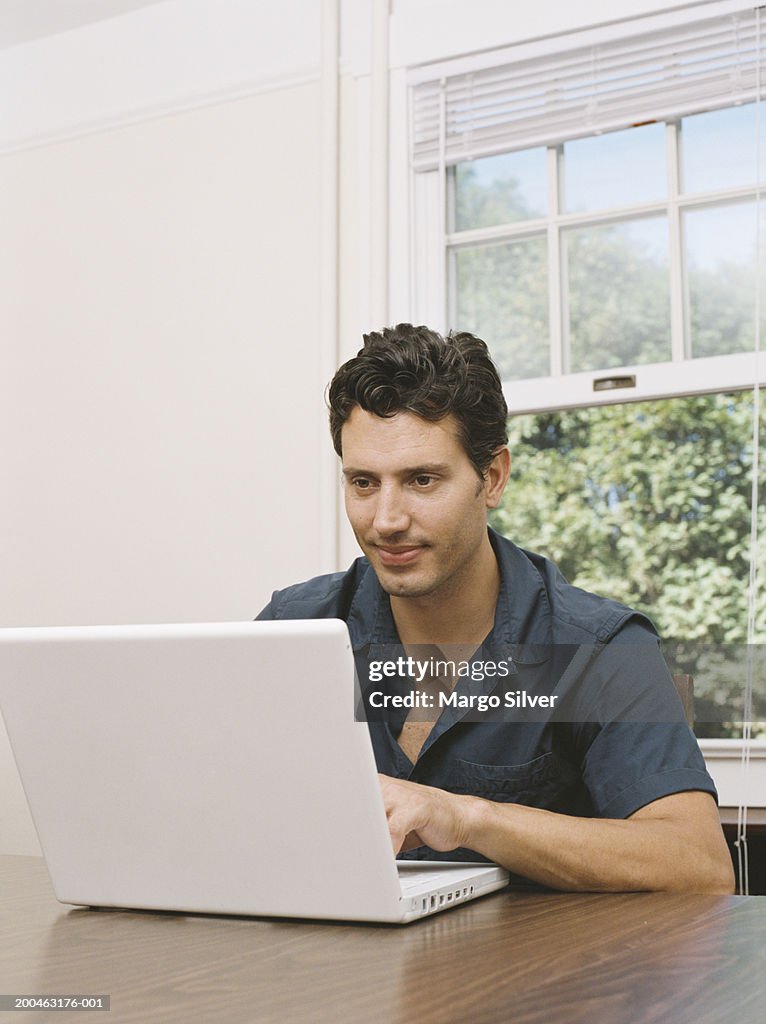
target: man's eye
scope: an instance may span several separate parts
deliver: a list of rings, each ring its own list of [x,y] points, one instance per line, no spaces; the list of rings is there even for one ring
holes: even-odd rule
[[[366,478],[354,478],[352,481],[352,485],[358,490],[368,490],[371,486],[371,481]]]
[[[428,486],[433,483],[435,477],[425,474],[420,474],[413,479],[416,485],[420,487],[424,487]]]

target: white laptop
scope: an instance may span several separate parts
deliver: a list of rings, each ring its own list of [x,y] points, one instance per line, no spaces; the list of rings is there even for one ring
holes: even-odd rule
[[[392,852],[367,725],[354,720],[354,663],[346,624],[336,620],[212,624],[0,629],[0,706],[57,898],[67,904],[199,912],[406,923],[506,885],[508,873],[493,864],[397,862]]]

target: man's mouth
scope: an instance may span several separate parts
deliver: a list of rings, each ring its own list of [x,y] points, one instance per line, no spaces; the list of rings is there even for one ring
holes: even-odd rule
[[[407,565],[413,562],[423,550],[423,546],[419,545],[403,546],[396,546],[376,545],[379,556],[384,565],[397,566]]]

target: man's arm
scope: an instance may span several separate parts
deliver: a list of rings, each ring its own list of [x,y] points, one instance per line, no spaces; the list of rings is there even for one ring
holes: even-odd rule
[[[570,891],[679,891],[731,894],[734,890],[734,874],[713,798],[700,790],[677,793],[651,802],[626,819],[580,818],[516,804],[499,803],[471,796],[465,796],[380,775],[380,781],[394,852],[425,845],[441,852],[463,847],[476,851],[513,872],[554,888]]]

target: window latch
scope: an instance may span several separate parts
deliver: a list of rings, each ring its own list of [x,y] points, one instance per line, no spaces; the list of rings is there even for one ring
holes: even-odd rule
[[[616,376],[597,378],[593,380],[593,391],[597,392],[627,388],[632,388],[636,386],[636,375],[624,375],[622,376]]]

